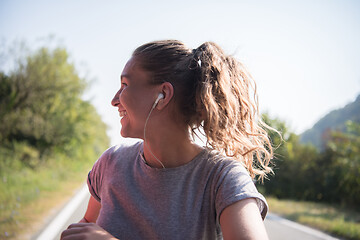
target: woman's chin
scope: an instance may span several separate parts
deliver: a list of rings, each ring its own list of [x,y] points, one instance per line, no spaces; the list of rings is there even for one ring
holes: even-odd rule
[[[134,134],[129,131],[128,132],[126,128],[121,128],[120,135],[124,138],[128,138],[139,139],[143,137],[139,136],[137,135],[139,134]]]
[[[124,131],[122,130],[124,129],[121,129],[120,134],[123,138],[129,138],[130,136]]]

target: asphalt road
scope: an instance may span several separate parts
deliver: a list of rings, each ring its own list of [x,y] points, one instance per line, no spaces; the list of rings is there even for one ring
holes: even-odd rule
[[[54,220],[44,227],[43,231],[33,236],[30,240],[59,240],[61,232],[65,229],[72,223],[77,222],[83,217],[90,196],[86,187],[79,191],[76,197],[69,202],[64,208],[54,219]],[[270,240],[289,240],[287,239],[296,240],[333,240],[337,239],[317,230],[295,223],[270,213],[267,216],[264,223],[269,236]]]

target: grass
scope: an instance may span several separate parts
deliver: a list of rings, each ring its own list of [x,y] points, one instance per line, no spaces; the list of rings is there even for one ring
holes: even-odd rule
[[[288,200],[281,200],[267,196],[267,200],[270,208],[270,211],[291,220],[313,227],[331,234],[332,235],[347,239],[360,239],[360,212],[345,208],[338,205],[311,202]]]
[[[42,222],[54,207],[61,205],[74,194],[74,190],[78,189],[86,180],[86,174],[94,162],[77,161],[73,161],[65,159],[58,159],[58,161],[54,161],[50,164],[45,164],[41,167],[35,169],[23,168],[17,170],[11,169],[1,169],[0,176],[0,239],[8,240],[19,239],[25,239],[23,236],[27,234],[36,232],[38,227],[43,224]]]

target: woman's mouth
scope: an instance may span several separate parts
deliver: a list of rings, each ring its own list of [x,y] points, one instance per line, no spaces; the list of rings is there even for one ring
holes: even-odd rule
[[[123,111],[119,111],[119,116],[122,117],[126,116],[127,114],[127,113],[124,109]]]

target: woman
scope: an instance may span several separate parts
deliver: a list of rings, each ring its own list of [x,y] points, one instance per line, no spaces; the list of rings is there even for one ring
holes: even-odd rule
[[[147,43],[137,48],[123,70],[121,77],[121,86],[111,102],[118,110],[121,118],[121,135],[125,137],[138,138],[144,140],[131,146],[115,146],[104,152],[88,175],[88,184],[91,196],[85,216],[79,223],[70,225],[62,234],[62,239],[260,239],[267,239],[267,235],[262,221],[265,217],[268,207],[265,199],[256,189],[252,180],[257,174],[261,179],[272,170],[267,166],[272,156],[272,149],[264,127],[259,120],[255,84],[242,65],[232,57],[224,54],[220,47],[208,41],[192,51],[182,43],[174,40],[167,40]],[[191,140],[201,131],[206,138],[206,147],[200,147]]]

